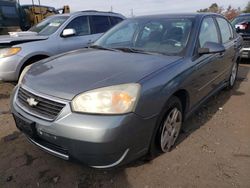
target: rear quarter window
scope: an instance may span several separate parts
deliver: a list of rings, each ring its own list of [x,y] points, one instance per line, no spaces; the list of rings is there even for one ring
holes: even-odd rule
[[[114,17],[112,16],[110,17],[111,25],[114,26],[122,21],[123,21],[123,19],[118,17]]]

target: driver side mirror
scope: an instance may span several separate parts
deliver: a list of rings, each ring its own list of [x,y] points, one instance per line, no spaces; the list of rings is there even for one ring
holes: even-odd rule
[[[206,54],[210,54],[221,53],[225,52],[225,48],[222,44],[214,42],[206,42],[203,47],[198,49],[198,53],[201,55]]]
[[[65,38],[67,37],[74,36],[76,35],[76,33],[75,29],[70,29],[72,28],[68,29],[64,29],[62,35],[62,37],[66,37]]]

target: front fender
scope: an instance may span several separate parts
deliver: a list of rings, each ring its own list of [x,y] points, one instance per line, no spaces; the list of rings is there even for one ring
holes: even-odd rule
[[[148,118],[159,115],[169,99],[175,92],[179,90],[184,89],[185,81],[189,74],[191,70],[187,68],[191,67],[190,66],[189,61],[185,60],[181,60],[177,62],[172,65],[164,68],[147,77],[140,81],[140,83],[142,86],[141,95],[136,108],[136,113],[144,118]]]

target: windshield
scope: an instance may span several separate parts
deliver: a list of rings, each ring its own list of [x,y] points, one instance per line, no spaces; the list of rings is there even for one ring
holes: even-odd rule
[[[29,31],[36,32],[40,35],[44,35],[47,36],[52,34],[56,32],[59,27],[70,17],[67,16],[57,16],[55,17],[51,17],[46,19],[40,23],[39,23],[31,28]]]
[[[113,49],[129,49],[134,52],[136,51],[154,53],[158,53],[166,55],[182,55],[186,49],[186,48],[191,31],[193,22],[193,19],[189,18],[165,18],[163,19],[156,19],[148,20],[140,19],[134,19],[126,20],[119,24],[102,36],[99,40],[94,43],[94,46],[100,46],[104,48]]]
[[[250,21],[250,16],[243,16],[235,18],[232,22],[232,24],[235,28],[236,25],[245,21]]]

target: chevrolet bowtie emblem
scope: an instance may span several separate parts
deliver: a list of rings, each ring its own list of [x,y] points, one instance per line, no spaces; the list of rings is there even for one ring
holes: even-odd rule
[[[39,102],[37,101],[33,98],[28,98],[27,101],[29,105],[29,106],[33,107],[38,105]]]

